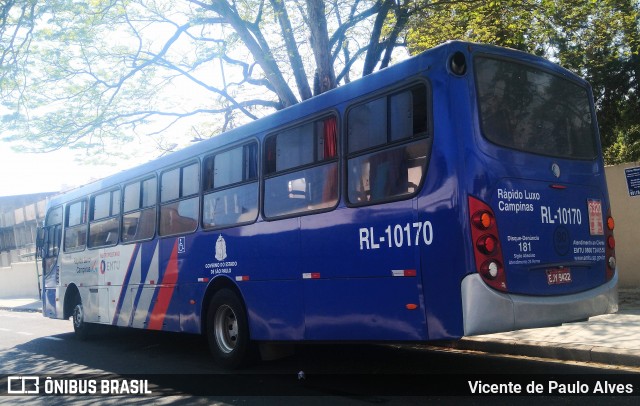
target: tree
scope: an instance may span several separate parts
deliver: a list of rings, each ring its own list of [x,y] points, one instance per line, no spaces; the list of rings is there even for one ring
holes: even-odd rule
[[[21,73],[21,68],[28,57],[32,36],[32,32],[34,27],[33,23],[41,9],[38,5],[36,0],[4,0],[0,5],[0,96],[5,97],[10,95],[16,90],[15,86],[18,82],[17,77]]]
[[[410,25],[408,41],[411,52],[416,53],[447,39],[462,39],[510,47],[544,56],[579,74],[591,83],[594,93],[602,143],[607,164],[640,159],[640,117],[637,113],[640,107],[640,14],[639,5],[634,0],[528,0],[520,1],[504,0],[500,1],[443,4],[435,8],[421,10],[421,18],[431,23]]]
[[[539,54],[544,51],[539,47],[543,46],[545,13],[541,8],[541,2],[537,0],[504,0],[500,1],[472,1],[452,3],[443,3],[435,7],[421,9],[420,16],[412,21],[407,38],[408,46],[412,54],[418,53],[435,46],[448,40],[464,40],[503,46]]]
[[[187,131],[196,140],[209,137],[245,121],[294,104],[347,82],[355,75],[365,75],[390,64],[411,16],[431,3],[399,0],[291,0],[213,0],[209,1],[101,0],[86,2],[52,1],[32,33],[35,42],[20,96],[12,99],[0,127],[9,139],[33,150],[44,151],[66,147],[79,148],[99,154],[124,148],[133,137],[153,136],[161,148],[173,149],[178,143],[174,134],[168,139],[166,134]],[[185,95],[181,90],[188,87],[191,93]]]

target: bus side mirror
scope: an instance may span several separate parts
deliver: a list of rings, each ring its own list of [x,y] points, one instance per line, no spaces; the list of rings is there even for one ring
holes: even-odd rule
[[[44,242],[45,236],[46,231],[44,227],[39,227],[37,228],[36,241],[36,249],[39,250],[44,246]]]

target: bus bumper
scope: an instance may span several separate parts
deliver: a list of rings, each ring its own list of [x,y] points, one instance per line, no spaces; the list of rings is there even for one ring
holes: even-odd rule
[[[510,294],[498,292],[487,286],[482,280],[479,274],[471,274],[463,279],[461,287],[463,311],[463,327],[465,336],[509,331],[528,328],[547,327],[573,321],[582,320],[592,316],[609,313],[614,313],[618,311],[618,294],[617,290],[618,274],[617,269],[613,279],[607,283],[594,289],[570,295],[545,297]]]

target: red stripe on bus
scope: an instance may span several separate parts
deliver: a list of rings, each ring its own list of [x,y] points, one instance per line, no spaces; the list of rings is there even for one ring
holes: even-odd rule
[[[178,277],[178,272],[177,249],[178,245],[176,241],[173,248],[172,253],[162,280],[161,284],[164,287],[158,287],[159,291],[157,295],[157,299],[149,318],[148,329],[155,330],[161,330],[163,326],[164,321]]]

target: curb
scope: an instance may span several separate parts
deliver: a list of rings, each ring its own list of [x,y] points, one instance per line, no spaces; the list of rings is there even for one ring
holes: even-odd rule
[[[42,308],[24,307],[23,306],[15,307],[0,306],[0,310],[4,311],[15,312],[25,312],[38,313],[42,313]]]
[[[433,346],[461,350],[466,350],[490,353],[553,359],[567,361],[590,362],[632,367],[640,367],[640,355],[637,350],[625,349],[618,349],[580,344],[564,344],[560,346],[546,345],[538,341],[473,338],[463,338],[459,340],[434,343]]]

